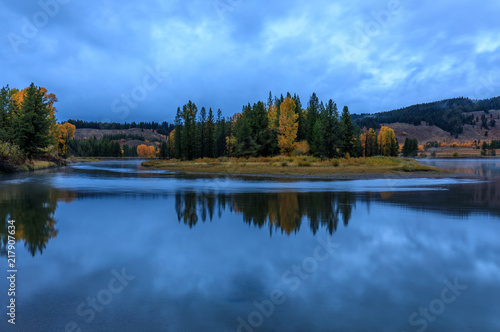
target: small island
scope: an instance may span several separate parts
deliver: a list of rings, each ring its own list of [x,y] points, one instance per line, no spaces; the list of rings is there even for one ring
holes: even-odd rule
[[[142,166],[163,170],[186,173],[236,175],[269,176],[311,178],[342,179],[359,179],[383,177],[405,177],[426,175],[430,176],[449,175],[451,172],[430,166],[424,165],[413,159],[381,156],[362,158],[323,159],[307,156],[292,157],[278,156],[276,157],[244,158],[225,158],[213,159],[207,158],[190,161],[183,161],[175,159],[167,160],[151,160],[143,162]]]

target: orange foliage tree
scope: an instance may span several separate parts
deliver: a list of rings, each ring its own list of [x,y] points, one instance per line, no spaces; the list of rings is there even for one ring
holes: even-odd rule
[[[72,124],[67,122],[63,124],[57,124],[58,140],[57,148],[60,156],[66,157],[67,153],[67,147],[68,141],[74,138],[75,134],[76,127]]]
[[[378,136],[378,144],[381,155],[388,156],[397,156],[399,152],[399,145],[397,140],[395,136],[394,130],[386,126],[382,126]]]
[[[156,150],[154,146],[149,146],[149,147],[143,144],[137,146],[137,154],[139,157],[146,158],[155,158],[156,156]]]
[[[174,156],[175,150],[175,129],[171,131],[167,140],[167,145],[169,152],[169,156]]]
[[[289,97],[287,97],[280,106],[279,124],[278,131],[278,145],[282,154],[290,154],[294,150],[295,144],[295,140],[297,136],[298,126],[297,120],[299,115],[295,113],[295,102]]]

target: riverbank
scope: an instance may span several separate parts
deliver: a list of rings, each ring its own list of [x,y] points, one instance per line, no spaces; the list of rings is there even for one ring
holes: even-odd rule
[[[476,148],[472,147],[431,147],[426,150],[419,153],[419,158],[423,158],[434,159],[432,158],[441,159],[469,159],[496,158],[500,157],[500,149],[495,150],[496,156],[481,156],[481,149]],[[490,150],[487,151],[491,154]]]
[[[285,157],[281,156],[269,158],[227,158],[211,159],[205,158],[192,161],[168,160],[155,160],[142,162],[142,166],[163,170],[186,173],[207,174],[240,175],[275,176],[298,177],[333,178],[355,178],[400,177],[420,176],[424,174],[428,176],[439,176],[452,174],[452,172],[430,166],[424,165],[413,159],[376,156],[378,157],[322,160],[311,157]]]
[[[28,172],[47,169],[61,167],[66,166],[66,162],[63,160],[31,160],[26,162],[22,164],[13,166],[8,164],[9,163],[0,162],[0,174],[8,174],[22,172]]]

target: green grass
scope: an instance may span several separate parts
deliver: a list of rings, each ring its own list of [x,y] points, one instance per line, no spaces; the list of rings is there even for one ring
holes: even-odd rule
[[[96,162],[100,161],[100,159],[92,157],[76,157],[72,156],[68,158],[65,160],[69,163],[86,162]]]
[[[54,168],[61,166],[55,162],[42,160],[31,160],[33,161],[28,161],[16,167],[17,171],[26,171],[24,172],[30,171],[34,171],[43,169]]]

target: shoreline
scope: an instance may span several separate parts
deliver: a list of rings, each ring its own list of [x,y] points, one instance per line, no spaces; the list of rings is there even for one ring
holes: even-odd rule
[[[477,178],[477,176],[471,174],[463,173],[446,172],[440,173],[418,172],[398,172],[376,173],[351,173],[330,175],[326,174],[314,175],[303,175],[281,174],[265,174],[243,173],[224,173],[195,171],[188,171],[170,170],[178,175],[194,176],[217,177],[252,178],[257,179],[296,180],[316,180],[320,181],[337,180],[347,180],[365,180],[388,179],[435,178],[459,178],[464,179]]]
[[[19,173],[32,172],[43,170],[58,168],[66,167],[67,165],[66,161],[62,161],[54,162],[56,161],[38,160],[33,160],[32,163],[26,162],[20,165],[13,166],[3,163],[0,164],[0,175],[6,175]]]
[[[385,157],[342,159],[317,161],[300,165],[294,162],[281,161],[282,165],[277,162],[272,163],[277,159],[286,160],[295,158],[275,157],[268,162],[257,162],[261,158],[239,159],[234,158],[227,161],[223,159],[207,159],[191,161],[163,160],[146,161],[140,164],[144,167],[189,175],[207,175],[263,178],[298,179],[352,180],[361,179],[417,178],[460,177],[471,178],[470,174],[455,173],[455,172],[421,164],[413,159]]]

